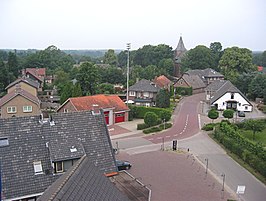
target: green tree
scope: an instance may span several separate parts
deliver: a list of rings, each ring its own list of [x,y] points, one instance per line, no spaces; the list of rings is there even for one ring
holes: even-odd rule
[[[243,73],[250,73],[256,70],[256,68],[252,63],[252,52],[249,50],[245,48],[231,47],[233,48],[228,48],[224,50],[224,53],[219,62],[219,68],[222,72],[224,74],[225,78],[229,80],[234,84],[236,84],[238,76]]]
[[[153,112],[147,112],[144,117],[144,123],[151,127],[152,126],[154,126],[158,124],[158,119],[159,117]]]
[[[103,84],[99,84],[97,91],[97,94],[114,94],[115,92],[114,86],[111,84],[105,83],[101,83]]]
[[[12,52],[9,52],[8,55],[8,60],[7,65],[10,73],[11,71],[15,77],[18,77],[19,73],[20,75],[20,70],[16,54]]]
[[[212,51],[207,47],[202,45],[199,45],[192,49],[187,52],[182,60],[181,64],[182,68],[182,71],[186,71],[188,69],[200,69],[213,68],[215,64],[215,61],[212,55]]]
[[[79,82],[81,86],[83,93],[83,95],[90,94],[88,95],[92,95],[96,94],[97,87],[99,83],[100,79],[100,75],[97,67],[90,62],[86,62],[82,64],[81,64],[77,79]]]
[[[159,89],[161,90],[157,93],[156,98],[156,106],[160,108],[169,108],[170,106],[170,97],[169,92],[165,89]]]
[[[261,132],[264,128],[265,126],[263,122],[259,120],[250,119],[246,121],[244,125],[245,129],[253,131],[253,140],[255,140],[255,136],[256,132]]]
[[[228,119],[229,119],[233,118],[234,114],[234,110],[230,109],[227,109],[223,111],[223,116]]]
[[[126,51],[122,51],[117,55],[118,61],[118,66],[121,67],[125,67],[127,64],[127,51],[125,50]]]
[[[63,104],[66,100],[72,96],[73,86],[74,85],[70,82],[68,82],[64,84],[61,91],[60,96],[60,104]]]
[[[248,94],[250,90],[250,84],[255,77],[256,77],[257,73],[242,73],[244,74],[240,74],[237,78],[235,85],[240,91],[246,95],[248,95]]]
[[[125,83],[126,79],[126,75],[124,75],[122,69],[120,69],[116,67],[112,67],[105,69],[101,69],[99,70],[101,75],[101,82],[106,83],[117,84],[121,83]]]
[[[222,53],[222,46],[220,42],[214,42],[210,44],[210,49],[214,58],[214,66],[215,70],[218,70],[219,60],[221,59]]]
[[[167,58],[169,59],[164,59],[160,60],[159,65],[160,70],[161,68],[161,74],[168,75],[173,75],[173,69],[174,63],[172,58]]]
[[[260,60],[260,64],[265,67],[266,67],[266,51],[264,51],[261,55]]]
[[[252,99],[255,100],[255,98],[264,98],[266,89],[266,74],[259,74],[254,78],[253,78],[249,85],[249,94]],[[248,80],[244,80],[247,82],[248,82]]]
[[[64,71],[65,70],[59,69],[55,72],[55,77],[54,84],[57,88],[59,92],[59,94],[60,94],[66,84],[66,83],[70,82],[69,75],[69,74]]]
[[[217,110],[213,109],[211,109],[208,113],[208,117],[213,120],[212,121],[213,123],[214,119],[217,119],[219,116],[219,114]]]
[[[103,62],[106,64],[108,64],[112,66],[117,66],[118,62],[117,55],[116,55],[114,50],[110,49],[104,54]]]
[[[168,121],[171,119],[171,112],[168,110],[162,110],[159,114],[160,118],[163,122],[164,119],[166,123]]]
[[[82,91],[81,87],[79,83],[76,83],[72,88],[71,98],[72,97],[81,97],[82,95]]]

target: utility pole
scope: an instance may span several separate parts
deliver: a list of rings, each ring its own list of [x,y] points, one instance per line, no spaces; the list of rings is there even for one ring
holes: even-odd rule
[[[126,93],[126,100],[128,106],[129,96],[129,91],[128,93],[129,87],[129,55],[130,45],[132,44],[128,43],[127,44],[126,46],[127,50],[127,93],[126,91],[127,95]]]

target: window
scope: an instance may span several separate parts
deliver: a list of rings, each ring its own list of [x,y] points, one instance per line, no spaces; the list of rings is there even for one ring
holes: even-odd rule
[[[245,110],[248,110],[248,106],[245,106]]]
[[[16,113],[16,106],[9,106],[11,107],[7,107],[7,113]]]
[[[68,113],[68,109],[66,108],[64,108],[63,111],[64,113]]]
[[[231,99],[234,99],[234,93],[231,93]]]
[[[129,91],[129,96],[135,96],[135,91]]]
[[[62,173],[63,171],[63,163],[61,160],[60,162],[56,162],[55,165],[55,173]]]
[[[26,112],[24,113],[28,112],[32,112],[32,106],[23,106],[23,112]]]
[[[36,161],[38,162],[33,162],[34,170],[35,174],[42,174],[43,173],[41,161]]]
[[[6,146],[10,145],[9,144],[8,138],[0,138],[0,147]]]

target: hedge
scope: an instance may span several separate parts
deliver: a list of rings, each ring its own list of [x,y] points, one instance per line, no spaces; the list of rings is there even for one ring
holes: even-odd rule
[[[216,124],[212,123],[211,123],[204,125],[202,128],[202,130],[208,131],[212,131]]]
[[[143,119],[146,113],[148,112],[152,112],[156,114],[157,116],[161,118],[162,114],[165,116],[163,117],[170,116],[171,119],[171,110],[171,109],[158,108],[154,107],[137,106],[132,106],[130,107],[131,111],[131,116],[132,114],[133,118],[138,118]],[[166,119],[166,121],[170,120],[170,119]],[[168,113],[168,115],[166,114],[164,113]]]
[[[239,156],[241,159],[247,163],[265,177],[266,177],[266,151],[261,144],[255,143],[246,138],[241,135],[240,134],[237,126],[232,124],[228,124],[227,122],[221,122],[216,128],[214,132],[214,137],[228,149],[232,152]]]
[[[176,93],[182,95],[192,95],[192,87],[177,87],[176,89]]]
[[[160,132],[160,131],[164,130],[164,125],[166,130],[167,129],[173,126],[172,125],[171,123],[166,123],[164,124],[166,125],[162,124],[158,126],[153,127],[145,129],[144,131],[143,129],[143,133],[147,134],[156,132]]]
[[[144,129],[149,128],[149,125],[148,125],[144,123],[140,124],[137,124],[137,130],[143,130]]]

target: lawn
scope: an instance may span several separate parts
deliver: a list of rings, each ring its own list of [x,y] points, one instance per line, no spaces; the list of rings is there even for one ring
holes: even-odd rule
[[[262,143],[265,148],[266,146],[266,128],[261,132],[256,132],[255,134],[255,138],[254,142],[258,142]],[[252,141],[253,141],[253,131],[241,129],[240,132],[241,135],[247,138]]]

